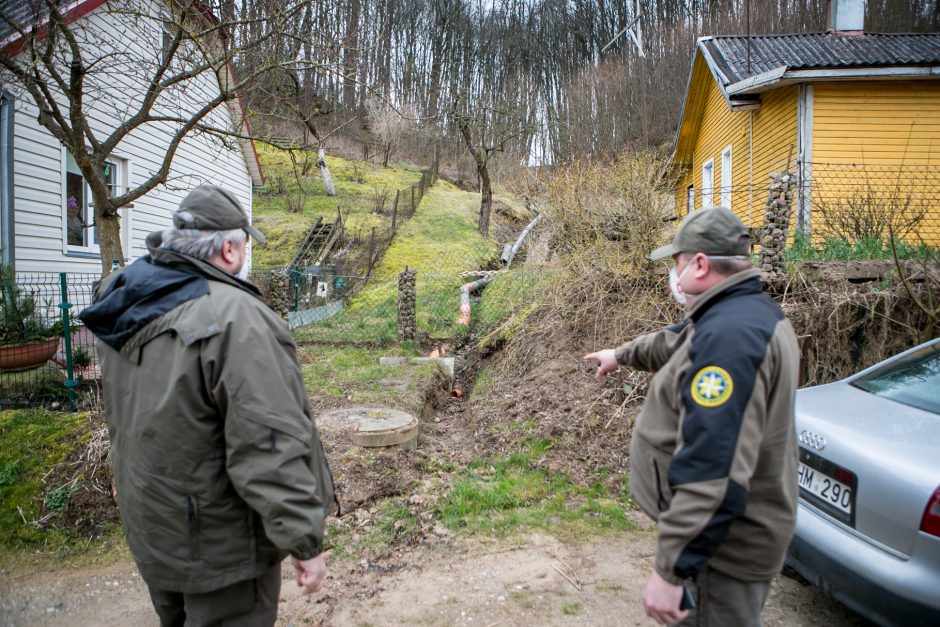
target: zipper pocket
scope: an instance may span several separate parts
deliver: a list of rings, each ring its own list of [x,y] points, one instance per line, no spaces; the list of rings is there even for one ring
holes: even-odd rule
[[[658,464],[654,456],[653,462],[658,500],[657,505],[661,513],[666,510],[666,500],[662,490],[662,484]]]
[[[198,559],[199,553],[198,533],[199,529],[198,520],[198,502],[195,496],[190,496],[187,496],[187,522],[186,531],[189,539],[190,555],[192,559]]]

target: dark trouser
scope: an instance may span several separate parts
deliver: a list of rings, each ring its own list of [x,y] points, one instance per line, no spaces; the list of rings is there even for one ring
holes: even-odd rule
[[[707,568],[695,578],[693,594],[697,608],[690,611],[686,619],[676,625],[681,627],[760,627],[762,610],[769,593],[771,581],[755,582],[741,581],[710,568]]]
[[[208,593],[192,594],[150,589],[151,598],[162,627],[272,627],[277,617],[277,607],[281,583],[281,567],[277,563],[255,579],[245,580]]]

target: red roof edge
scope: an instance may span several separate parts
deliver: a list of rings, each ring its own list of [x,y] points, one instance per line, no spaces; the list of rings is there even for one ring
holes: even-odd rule
[[[67,8],[63,15],[66,23],[70,23],[88,14],[106,4],[109,0],[78,0]],[[265,179],[264,174],[253,138],[244,103],[240,93],[236,92],[240,109],[242,114],[242,120],[246,129],[254,159],[262,184]],[[16,33],[17,37],[2,47],[3,53],[11,57],[15,56],[21,52],[25,45],[25,38]],[[199,12],[207,19],[215,24],[220,24],[218,19],[204,3],[198,3]],[[45,24],[38,29],[37,38],[44,38]],[[230,62],[228,69],[235,83],[235,72]],[[222,29],[222,36],[227,38],[227,33]]]
[[[63,14],[66,23],[70,23],[88,14],[107,3],[108,0],[76,0]],[[3,47],[3,52],[10,57],[16,56],[23,48],[25,44],[25,39],[18,33],[13,33],[17,36]],[[49,21],[47,17],[44,24],[40,26],[36,35],[39,40],[45,37],[45,23]]]

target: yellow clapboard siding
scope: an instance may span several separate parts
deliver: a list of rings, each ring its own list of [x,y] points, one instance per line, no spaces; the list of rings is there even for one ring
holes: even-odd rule
[[[873,111],[877,111],[880,119],[913,120],[917,120],[922,119],[928,122],[932,121],[937,122],[936,117],[934,112],[929,110],[919,110],[913,106],[901,108],[895,103],[879,107],[867,106],[868,110]],[[838,119],[845,119],[846,116],[854,115],[857,110],[848,105],[839,105],[838,107],[834,106],[824,111],[819,112],[819,117],[832,117]]]
[[[881,81],[814,83],[812,147],[812,194],[820,197],[820,204],[839,202],[863,189],[866,194],[886,203],[899,194],[905,196],[899,205],[920,207],[926,214],[914,238],[921,237],[930,245],[940,245],[940,179],[935,168],[940,168],[940,80],[922,81]],[[749,125],[750,112],[731,112],[703,61],[698,54],[686,108],[696,114],[685,119],[683,132],[692,133],[691,150],[682,160],[689,165],[676,185],[676,204],[679,215],[685,214],[688,185],[695,184],[695,207],[702,206],[702,164],[713,158],[715,187],[721,187],[721,151],[731,145],[733,170],[731,198],[732,210],[753,227],[761,222],[770,173],[784,169],[789,155],[791,172],[796,170],[797,115],[798,86],[791,86],[762,93],[760,110],[756,111]],[[811,225],[821,225],[820,209],[814,202]],[[749,152],[749,126],[754,127],[751,139],[753,150]],[[715,189],[715,203],[720,202],[720,189]]]
[[[926,159],[930,150],[910,151],[912,144],[940,144],[940,81],[884,81],[880,82],[839,82],[817,84],[814,88],[813,161],[829,161],[842,160],[853,150],[865,149],[865,155],[859,154],[857,158],[869,158],[871,153],[888,153],[894,151],[915,152],[917,159]],[[884,107],[891,108],[890,123],[886,122]],[[877,105],[871,95],[876,93],[880,94]],[[906,112],[908,123],[900,122]],[[917,92],[917,99],[911,97],[911,92]]]
[[[925,217],[910,240],[922,240],[931,245],[940,245],[940,157],[940,80],[924,81],[871,81],[819,83],[814,88],[813,149],[813,205],[811,224],[825,223],[823,212],[834,210],[861,196],[904,212],[921,211]]]

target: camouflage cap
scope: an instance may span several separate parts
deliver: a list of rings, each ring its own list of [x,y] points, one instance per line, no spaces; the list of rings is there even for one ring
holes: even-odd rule
[[[179,229],[190,229],[223,231],[241,228],[261,244],[266,243],[266,238],[262,233],[251,225],[245,212],[238,200],[232,193],[217,186],[205,184],[195,188],[186,196],[173,216],[174,226]]]
[[[747,229],[743,224],[729,209],[722,207],[700,209],[689,214],[683,219],[671,243],[655,250],[649,255],[649,259],[656,261],[673,256],[681,252],[728,256],[745,256],[749,254],[750,243]]]

